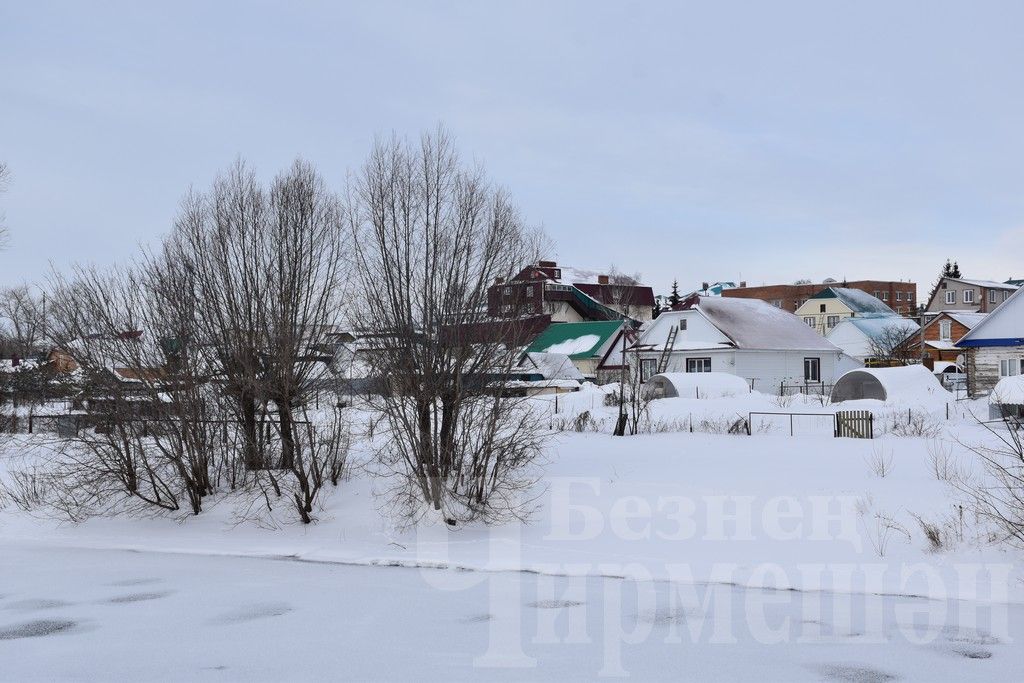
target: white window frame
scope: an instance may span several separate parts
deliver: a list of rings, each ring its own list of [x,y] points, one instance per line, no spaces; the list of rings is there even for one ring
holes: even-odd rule
[[[686,358],[686,373],[700,373],[711,372],[712,362],[710,357],[702,357],[698,358]]]
[[[838,325],[840,321],[840,315],[828,315],[826,318],[826,328],[831,329]]]
[[[653,358],[642,358],[640,362],[640,366],[641,382],[647,382],[655,373],[656,375],[657,360]]]
[[[1016,376],[1020,374],[1022,361],[1016,358],[1011,358],[1009,359],[1001,359],[999,362],[999,376],[1001,377]]]
[[[963,304],[974,304],[974,289],[964,289],[963,292]]]
[[[507,296],[511,295],[513,289],[509,286],[504,286],[502,292],[502,296]]]
[[[803,320],[809,327],[813,328],[817,328],[817,321],[816,317],[812,316],[803,316]]]
[[[948,320],[942,320],[939,324],[939,333],[940,341],[951,341],[952,321]]]
[[[989,303],[997,303],[997,297],[998,291],[992,288],[989,292]]]
[[[897,291],[896,294],[896,300],[898,301],[902,301],[903,299],[903,292],[901,291]]]
[[[529,298],[533,298],[534,294],[534,286],[529,284],[526,288],[526,297]]]
[[[687,330],[687,320],[684,318],[679,321],[679,331],[683,331]]]
[[[948,305],[954,305],[956,302],[956,290],[947,290],[945,293],[945,303]]]

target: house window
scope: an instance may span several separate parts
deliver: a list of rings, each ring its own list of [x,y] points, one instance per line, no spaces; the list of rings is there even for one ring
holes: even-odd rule
[[[947,320],[940,321],[940,341],[951,341],[951,321]]]
[[[809,327],[814,328],[817,326],[816,322],[816,318],[813,316],[805,316],[803,319],[804,321]]]
[[[561,279],[561,270],[557,268],[553,270],[554,279],[559,280]]]
[[[908,302],[912,302],[914,296],[912,292],[907,292],[906,295],[906,299]]]
[[[512,290],[510,286],[505,286],[502,291],[503,296],[507,296],[511,295]]]
[[[650,358],[645,358],[641,360],[640,368],[641,372],[641,381],[646,382],[655,374],[656,368],[656,359]]]
[[[993,303],[993,304],[997,302],[997,294],[998,294],[997,290],[992,289],[994,290],[989,290],[989,303]]]
[[[533,298],[534,294],[534,286],[529,284],[526,288],[526,297],[529,298]]]
[[[804,358],[804,378],[805,382],[820,382],[820,358]]]
[[[896,294],[896,300],[898,301],[902,301],[903,299],[903,292],[901,291],[897,291]]]
[[[502,309],[505,314],[511,314],[512,312],[512,305],[509,303],[507,303],[503,305]]]
[[[955,290],[947,290],[945,293],[945,304],[951,305],[956,303],[956,294]]]
[[[1021,360],[1017,359],[1005,359],[1000,361],[1000,377],[1016,376],[1020,374],[1021,370]]]
[[[974,304],[974,289],[968,289],[963,291],[963,303],[968,304]]]
[[[679,322],[679,330],[684,332],[687,328],[687,320],[682,318]]]
[[[827,318],[827,328],[831,329],[835,327],[838,323],[841,317],[837,315],[828,315]]]
[[[782,308],[782,301],[783,300],[777,299],[769,301],[771,305],[778,308]]]
[[[690,358],[686,360],[686,372],[691,373],[711,372],[711,358]]]
[[[889,299],[889,292],[887,291],[883,291],[882,293],[881,300],[884,301],[888,301]]]
[[[873,292],[874,296],[874,297],[880,299],[882,298],[882,293],[879,291],[877,290]]]
[[[821,313],[825,313],[826,311],[826,304],[820,304],[819,308],[819,312]]]
[[[1009,292],[1007,291],[1003,291],[1002,298],[1003,301],[1006,301],[1009,295]]]

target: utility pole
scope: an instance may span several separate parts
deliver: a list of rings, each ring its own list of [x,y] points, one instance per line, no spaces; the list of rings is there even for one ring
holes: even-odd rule
[[[624,397],[626,382],[626,367],[627,363],[626,346],[626,323],[624,318],[620,334],[622,342],[620,369],[619,411],[618,419],[613,435],[618,436],[624,436],[627,418],[625,408],[625,401]]]

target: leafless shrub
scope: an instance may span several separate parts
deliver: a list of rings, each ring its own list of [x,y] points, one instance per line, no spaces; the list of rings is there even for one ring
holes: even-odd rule
[[[913,437],[936,438],[941,432],[941,423],[927,411],[911,411],[905,413],[899,412],[892,414],[892,422],[888,433],[899,437]]]
[[[779,408],[787,408],[791,406],[795,400],[796,396],[795,394],[787,393],[781,393],[781,394],[773,396],[771,398],[772,403]]]
[[[931,471],[937,480],[948,483],[960,478],[961,474],[958,460],[954,454],[952,446],[938,439],[930,439],[927,444],[927,449]]]
[[[883,443],[872,442],[871,447],[871,452],[865,457],[865,461],[868,465],[871,472],[877,477],[884,478],[892,472],[894,465],[893,449],[886,449]]]
[[[894,534],[904,537],[908,543],[913,540],[908,530],[898,523],[894,518],[884,511],[874,509],[874,500],[870,495],[865,498],[858,500],[856,509],[869,541],[878,556],[882,558],[886,556],[889,544]]]
[[[981,423],[988,435],[988,442],[972,443],[957,442],[978,458],[983,471],[975,477],[957,477],[950,483],[959,491],[966,496],[976,518],[983,524],[992,529],[992,540],[1000,542],[1005,542],[1017,547],[1024,547],[1024,438],[1021,431],[1009,425]]]
[[[290,459],[290,469],[295,481],[294,489],[291,493],[295,508],[302,522],[307,524],[313,521],[314,506],[323,487],[327,482],[336,487],[345,471],[350,440],[349,426],[342,408],[331,408],[328,418],[322,422],[309,419],[308,415],[295,443],[294,457]]]
[[[26,470],[18,470],[8,472],[9,483],[0,479],[0,502],[6,500],[11,502],[20,510],[24,512],[33,512],[48,505],[51,488],[48,475],[35,466]]]

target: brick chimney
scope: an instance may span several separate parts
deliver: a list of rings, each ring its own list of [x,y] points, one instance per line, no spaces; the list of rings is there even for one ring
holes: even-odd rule
[[[608,285],[609,283],[609,276],[607,275],[599,275],[598,278],[598,284],[601,285]]]
[[[557,267],[557,263],[554,261],[540,260],[538,263],[538,267],[543,268],[553,268]]]
[[[739,283],[739,287],[742,288],[746,288],[747,284],[747,282],[746,281],[742,281]]]

